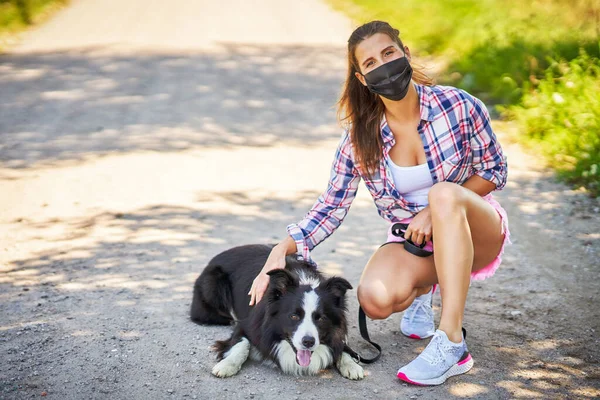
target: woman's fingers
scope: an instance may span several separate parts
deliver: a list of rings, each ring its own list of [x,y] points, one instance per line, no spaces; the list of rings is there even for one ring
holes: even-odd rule
[[[251,296],[249,304],[250,306],[254,305],[255,293],[255,287],[256,279],[254,280],[249,293],[247,294]]]
[[[250,294],[251,297],[249,305],[251,306],[255,305],[258,301],[256,301],[257,297],[257,290],[258,284],[257,282],[260,276],[261,275],[257,276],[253,281],[253,283],[249,294]]]
[[[253,289],[251,301],[250,306],[257,304],[260,300],[260,295],[259,291],[260,283],[259,285],[260,274],[255,280],[253,285]]]
[[[251,296],[250,300],[249,305],[252,306],[258,303],[262,298],[266,290],[268,285],[269,279],[268,275],[261,272],[253,282],[249,295]]]
[[[420,233],[417,233],[416,238],[413,242],[418,245],[420,245],[422,243],[425,236],[422,232],[418,232]],[[414,234],[413,236],[415,236]]]
[[[286,264],[285,259],[285,254],[276,252],[277,245],[272,251],[262,269],[253,281],[248,295],[250,295],[250,300],[249,305],[252,306],[258,304],[261,300],[268,287],[270,278],[267,272],[279,268],[284,269]]]
[[[256,300],[256,304],[260,302],[267,288],[268,284],[261,283],[257,289]]]
[[[423,243],[431,240],[431,233],[427,233],[425,230],[419,229],[414,229],[414,230],[409,226],[405,232],[404,237],[406,240],[410,240],[414,243],[419,245]]]
[[[411,240],[412,231],[409,225],[406,230],[404,234],[404,239],[407,240]]]

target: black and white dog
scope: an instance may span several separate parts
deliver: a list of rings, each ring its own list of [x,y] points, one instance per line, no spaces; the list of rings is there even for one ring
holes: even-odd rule
[[[250,308],[248,293],[254,280],[264,265],[273,246],[247,245],[230,249],[214,257],[196,280],[191,308],[191,319],[200,324],[210,324],[227,325],[235,321],[234,333],[227,341],[216,341],[215,348],[219,361],[211,371],[217,377],[229,377],[237,374],[249,356],[253,359],[277,364],[285,373],[297,375],[312,375],[335,364],[343,377],[350,379],[362,379],[364,375],[363,369],[344,351],[347,332],[345,292],[352,287],[347,280],[337,277],[325,278],[310,265],[291,256],[286,257],[286,268],[270,271],[270,283],[262,301]]]

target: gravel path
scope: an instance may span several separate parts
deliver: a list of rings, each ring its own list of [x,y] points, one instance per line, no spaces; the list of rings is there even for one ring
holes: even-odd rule
[[[536,160],[508,141],[503,123],[495,124],[510,159],[509,186],[497,196],[509,213],[514,245],[508,248],[503,265],[494,278],[471,286],[465,321],[476,366],[471,373],[434,388],[408,387],[394,378],[397,367],[413,358],[424,346],[399,335],[399,316],[369,324],[373,338],[385,347],[381,361],[366,368],[369,376],[361,382],[349,382],[330,370],[317,377],[291,377],[252,361],[235,377],[224,381],[209,375],[215,359],[209,349],[213,341],[228,336],[229,327],[199,327],[187,319],[193,281],[211,257],[225,248],[246,243],[268,243],[283,237],[285,225],[302,217],[326,184],[333,153],[340,134],[333,107],[344,76],[344,45],[352,27],[347,19],[316,0],[196,1],[78,0],[46,24],[24,35],[22,41],[0,57],[0,398],[109,399],[181,398],[216,399],[493,398],[591,398],[600,396],[599,339],[600,203],[555,182]],[[363,186],[342,228],[314,252],[324,272],[345,275],[355,286],[368,257],[385,238],[385,224],[379,217]],[[367,352],[353,322],[349,341],[361,351]],[[350,292],[350,317],[354,322],[357,306],[355,291]]]

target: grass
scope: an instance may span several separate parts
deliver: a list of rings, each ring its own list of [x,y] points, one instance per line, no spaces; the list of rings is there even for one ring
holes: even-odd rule
[[[3,41],[7,41],[7,39],[32,26],[43,22],[56,11],[69,3],[69,0],[0,0],[0,47]]]
[[[521,104],[503,108],[503,115],[518,122],[522,130],[520,141],[545,156],[550,166],[557,170],[559,176],[568,182],[586,187],[592,196],[600,196],[600,59],[590,56],[582,51],[581,55],[569,62],[561,61],[553,62],[546,71],[546,77],[540,81],[535,90],[525,94]]]

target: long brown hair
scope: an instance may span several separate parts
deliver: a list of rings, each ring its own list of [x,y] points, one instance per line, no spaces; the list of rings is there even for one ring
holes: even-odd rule
[[[358,45],[364,40],[377,33],[387,34],[404,52],[404,46],[399,36],[399,31],[390,26],[387,22],[379,21],[372,21],[357,28],[351,35],[348,41],[348,71],[342,94],[338,104],[338,118],[342,124],[350,128],[350,136],[355,156],[356,164],[363,174],[371,177],[379,166],[381,158],[382,139],[380,133],[380,124],[385,108],[383,103],[378,95],[374,94],[356,78],[355,73],[360,71],[355,52]],[[430,86],[434,81],[424,73],[421,68],[412,63],[413,71],[412,79],[417,83]]]

